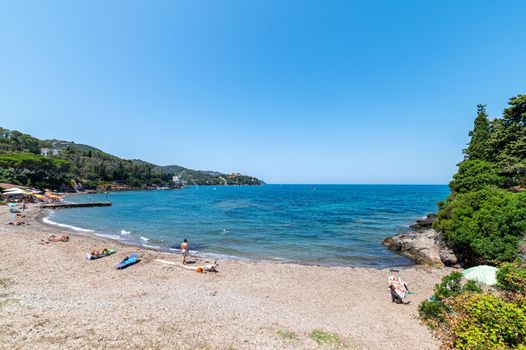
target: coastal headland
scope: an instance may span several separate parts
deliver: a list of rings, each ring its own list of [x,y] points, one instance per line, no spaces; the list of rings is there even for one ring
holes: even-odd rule
[[[68,348],[229,349],[318,349],[329,348],[374,349],[382,348],[439,349],[440,343],[417,318],[417,305],[431,295],[435,283],[453,270],[445,267],[414,266],[398,269],[414,293],[409,305],[392,304],[387,288],[387,278],[392,272],[388,269],[310,266],[254,261],[220,260],[217,273],[198,273],[159,263],[153,259],[180,261],[180,256],[129,246],[110,240],[63,230],[42,223],[40,210],[34,205],[24,212],[26,224],[19,226],[3,225],[12,219],[7,207],[0,207],[0,251],[2,258],[0,273],[0,306],[4,316],[0,320],[0,349],[25,348],[63,349]],[[116,248],[117,254],[93,261],[83,258],[88,251],[106,247]],[[115,270],[115,265],[132,252],[140,253],[141,262],[122,271]],[[51,234],[66,234],[70,236],[69,242],[42,244],[41,240]]]

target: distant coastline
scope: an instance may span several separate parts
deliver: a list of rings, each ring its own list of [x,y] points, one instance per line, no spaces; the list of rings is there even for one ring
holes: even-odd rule
[[[0,165],[5,170],[0,178],[1,182],[63,192],[72,192],[88,190],[107,191],[142,189],[155,189],[178,188],[195,185],[211,185],[215,186],[232,185],[259,185],[266,184],[263,180],[236,172],[228,174],[216,171],[193,170],[177,165],[161,166],[137,159],[123,159],[88,145],[77,144],[73,142],[58,140],[41,140],[30,135],[13,130],[0,128],[0,144],[4,145],[0,151]]]

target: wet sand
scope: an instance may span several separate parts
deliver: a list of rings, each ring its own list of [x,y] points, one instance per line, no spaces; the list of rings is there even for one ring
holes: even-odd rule
[[[417,319],[417,305],[431,295],[435,283],[453,270],[417,266],[400,268],[401,274],[414,292],[409,305],[398,305],[391,302],[386,282],[391,272],[387,269],[307,266],[290,264],[228,260],[219,261],[218,273],[199,273],[159,263],[152,259],[180,261],[180,256],[124,245],[114,241],[93,236],[81,235],[44,224],[38,219],[39,209],[32,207],[24,213],[26,225],[18,226],[5,225],[12,217],[5,205],[0,210],[0,330],[0,349],[105,349],[110,348],[139,349],[323,349],[328,348],[371,349],[438,349],[440,344]],[[114,255],[93,261],[85,260],[85,252],[104,247],[114,247],[118,251]],[[117,270],[113,267],[131,252],[139,252],[143,261],[124,270]],[[318,343],[310,335],[315,329],[334,334],[340,339]],[[64,233],[71,237],[69,242],[41,244],[41,239],[49,235]]]

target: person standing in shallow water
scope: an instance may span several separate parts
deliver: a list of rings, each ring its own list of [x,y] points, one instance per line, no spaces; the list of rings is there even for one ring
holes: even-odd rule
[[[186,260],[188,253],[188,246],[187,239],[184,239],[180,246],[183,258],[182,263],[185,264],[186,264]]]

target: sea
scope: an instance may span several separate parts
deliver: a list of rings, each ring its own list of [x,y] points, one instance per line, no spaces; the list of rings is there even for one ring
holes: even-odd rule
[[[409,230],[409,226],[417,219],[437,210],[437,202],[446,198],[449,193],[448,185],[266,185],[262,186],[194,186],[176,190],[150,190],[71,195],[64,199],[71,202],[111,201],[113,206],[54,210],[44,219],[47,223],[64,227],[81,232],[111,238],[128,244],[178,254],[180,242],[184,239],[188,240],[191,253],[213,259],[225,257],[236,259],[261,260],[332,266],[385,267],[413,265],[413,261],[389,250],[382,245],[383,238]]]

